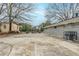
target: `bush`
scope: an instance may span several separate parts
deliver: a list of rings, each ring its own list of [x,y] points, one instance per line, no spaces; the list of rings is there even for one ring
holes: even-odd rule
[[[21,32],[26,32],[27,33],[31,31],[31,27],[33,27],[29,24],[22,24],[22,27],[20,29]]]

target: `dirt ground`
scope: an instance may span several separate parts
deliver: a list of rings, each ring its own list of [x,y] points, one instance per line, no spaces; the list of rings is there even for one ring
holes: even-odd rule
[[[2,37],[0,37],[0,55],[3,56],[79,56],[79,44],[77,43],[78,44],[75,43],[66,41],[59,39],[47,36],[46,34],[42,33],[32,33],[34,34],[30,33],[28,34],[18,34],[6,35],[5,37],[5,35]]]

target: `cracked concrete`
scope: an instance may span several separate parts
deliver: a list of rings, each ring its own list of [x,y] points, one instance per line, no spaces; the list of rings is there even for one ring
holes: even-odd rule
[[[29,33],[30,34],[22,34],[10,35],[9,37],[9,35],[5,37],[4,35],[4,37],[0,37],[0,55],[3,56],[79,56],[79,44],[73,43],[74,42],[69,42],[57,39],[57,38],[50,37],[42,33],[37,33],[33,34]]]

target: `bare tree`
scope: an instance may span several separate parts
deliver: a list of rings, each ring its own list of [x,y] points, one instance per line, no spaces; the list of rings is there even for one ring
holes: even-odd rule
[[[0,21],[5,18],[4,16],[6,8],[5,6],[6,4],[5,3],[1,3],[0,6]]]
[[[0,6],[0,32],[1,30],[1,23],[2,19],[6,18],[2,15],[5,13],[5,9],[7,9],[3,6],[5,6],[5,3],[1,3]]]
[[[49,19],[53,19],[51,18],[56,19],[58,19],[58,21],[63,21],[68,19],[71,18],[75,17],[75,13],[79,13],[79,4],[77,3],[56,3],[58,4],[54,3],[56,4],[49,4],[46,12],[46,18]]]
[[[2,16],[3,16],[5,17],[1,18],[1,20],[6,19],[10,20],[9,21],[9,32],[13,31],[12,30],[12,22],[16,20],[16,21],[21,22],[19,21],[24,21],[24,22],[28,20],[29,22],[29,18],[30,20],[32,16],[28,13],[31,12],[33,9],[33,4],[29,4],[15,3],[6,3],[4,7],[5,7],[5,14],[4,12]],[[0,7],[1,12],[0,10],[1,13],[2,11],[2,7]],[[2,4],[2,6],[3,6],[3,5]]]

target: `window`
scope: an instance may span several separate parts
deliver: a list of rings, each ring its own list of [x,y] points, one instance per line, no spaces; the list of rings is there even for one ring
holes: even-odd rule
[[[55,29],[58,27],[54,26]]]
[[[1,29],[0,27],[0,31],[1,33]]]
[[[76,13],[76,17],[78,17],[78,13]]]
[[[6,29],[6,25],[4,25],[4,29]]]
[[[19,28],[17,24],[17,30]]]
[[[1,22],[0,24],[0,33],[1,31]]]

